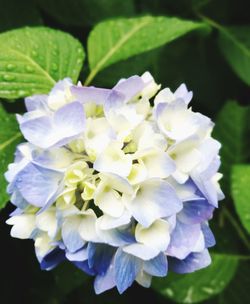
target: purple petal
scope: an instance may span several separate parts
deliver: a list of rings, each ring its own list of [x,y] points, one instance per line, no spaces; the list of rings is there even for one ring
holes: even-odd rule
[[[175,258],[169,258],[169,268],[170,270],[181,274],[186,273],[190,273],[206,267],[211,264],[211,258],[207,249],[205,249],[205,250],[199,253],[192,253],[187,256],[184,260],[180,260]]]
[[[32,96],[25,98],[25,104],[27,111],[41,111],[46,113],[49,109],[47,105],[47,100],[48,96],[46,95],[36,95]]]
[[[168,255],[182,259],[186,258],[188,254],[189,254],[193,251],[194,251],[196,245],[199,240],[201,233],[201,228],[199,224],[192,225],[188,224],[185,224],[177,220],[175,228],[172,233],[171,235],[171,239],[170,244],[167,250]]]
[[[82,86],[84,87],[76,86],[72,86],[71,89],[72,94],[76,96],[77,100],[83,103],[93,103],[103,105],[107,99],[109,95],[110,95],[112,90],[111,89],[107,89],[92,87],[88,87]]]
[[[144,83],[141,77],[137,76],[133,76],[121,81],[112,89],[124,95],[125,99],[124,101],[125,103],[133,98],[141,92],[142,90],[146,85],[146,83]]]
[[[188,91],[186,86],[185,84],[181,84],[177,89],[174,94],[177,100],[178,99],[183,99],[187,105],[188,104],[191,100],[193,96],[193,92],[192,91]]]
[[[214,208],[213,206],[208,203],[206,199],[198,199],[184,202],[183,204],[183,208],[179,214],[178,215],[178,219],[184,223],[187,224],[195,224],[203,222],[203,221],[211,219],[213,214]]]
[[[205,242],[205,246],[206,248],[213,247],[216,243],[215,238],[208,224],[206,223],[202,223],[201,226],[202,231],[204,236]]]

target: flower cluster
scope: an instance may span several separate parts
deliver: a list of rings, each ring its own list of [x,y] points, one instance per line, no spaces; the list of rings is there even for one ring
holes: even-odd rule
[[[69,78],[59,81],[48,95],[38,95],[26,98],[25,102],[27,111],[24,115],[17,115],[21,131],[27,142],[21,144],[17,147],[14,163],[10,164],[5,176],[9,183],[7,190],[16,209],[7,221],[12,227],[11,236],[23,239],[33,239],[36,253],[42,269],[50,270],[62,261],[67,259],[89,275],[95,276],[94,286],[97,294],[116,286],[121,294],[136,280],[142,286],[149,287],[153,276],[163,277],[167,275],[168,269],[180,273],[192,272],[208,265],[211,261],[207,248],[213,246],[215,241],[208,224],[218,203],[223,197],[218,182],[221,176],[217,172],[220,165],[220,159],[218,155],[220,144],[210,136],[214,125],[209,118],[193,111],[188,105],[193,95],[183,83],[173,94],[168,88],[161,90],[147,71],[141,77],[133,76],[127,79],[122,79],[111,89],[106,89],[72,84]]]

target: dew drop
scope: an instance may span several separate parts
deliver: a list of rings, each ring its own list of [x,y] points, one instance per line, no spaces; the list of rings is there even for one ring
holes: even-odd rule
[[[5,74],[4,76],[3,74],[3,79],[6,81],[10,81],[15,80],[15,76],[13,75]]]
[[[25,68],[27,72],[34,72],[34,68],[31,66],[27,65]]]
[[[167,295],[171,297],[173,297],[174,293],[172,289],[168,288],[166,290]]]
[[[205,293],[209,294],[213,294],[214,292],[214,290],[210,287],[202,287],[202,289]]]
[[[58,65],[54,63],[52,65],[52,69],[53,71],[57,71],[58,69]]]
[[[7,64],[6,68],[7,66],[7,70],[11,71],[11,70],[15,69],[16,66],[13,64]]]
[[[82,63],[82,59],[80,58],[77,59],[77,64],[81,64]]]
[[[250,218],[250,214],[245,214],[245,216],[244,216],[246,220],[249,220]]]
[[[38,55],[38,54],[34,49],[31,53],[33,57],[37,57]]]
[[[78,48],[77,50],[78,54],[82,54],[83,52],[81,48]]]
[[[18,93],[18,94],[19,97],[23,97],[29,95],[27,91],[23,90],[19,90]]]

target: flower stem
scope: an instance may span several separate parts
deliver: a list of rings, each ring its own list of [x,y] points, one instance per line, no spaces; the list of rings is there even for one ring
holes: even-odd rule
[[[231,223],[233,227],[234,227],[242,241],[245,245],[250,252],[250,242],[248,238],[246,236],[243,229],[241,227],[237,221],[232,215],[228,209],[224,207],[223,211],[224,213],[224,214]]]

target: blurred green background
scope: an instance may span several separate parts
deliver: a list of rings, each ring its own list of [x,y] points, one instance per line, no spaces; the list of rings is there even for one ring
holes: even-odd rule
[[[214,254],[214,264],[209,268],[187,276],[178,276],[170,274],[168,278],[155,281],[152,289],[145,289],[135,284],[124,294],[120,296],[115,289],[97,297],[93,292],[92,281],[71,265],[62,265],[52,272],[41,272],[35,257],[32,242],[12,239],[9,234],[10,229],[5,223],[9,213],[14,209],[10,204],[0,211],[1,265],[0,303],[6,304],[17,303],[64,303],[83,304],[87,303],[114,304],[133,303],[137,301],[144,303],[213,303],[224,304],[250,303],[250,296],[248,290],[250,283],[250,149],[249,141],[250,137],[250,28],[249,1],[245,0],[175,0],[35,0],[0,0],[0,33],[25,26],[37,26],[42,25],[67,32],[81,41],[86,50],[88,35],[96,24],[110,18],[151,16],[173,16],[184,19],[204,22],[210,27],[206,30],[192,32],[163,46],[116,63],[102,70],[93,80],[93,85],[112,87],[120,78],[142,73],[147,70],[153,74],[157,82],[174,90],[183,82],[194,92],[192,106],[195,110],[211,117],[216,123],[214,134],[222,143],[222,171],[224,175],[222,183],[226,198],[220,205],[211,224],[218,243],[212,250]],[[22,99],[10,102],[0,98],[5,110],[10,113],[22,112],[24,108]],[[86,60],[79,79],[85,79],[89,73],[89,67]],[[0,39],[0,55],[3,50]]]

